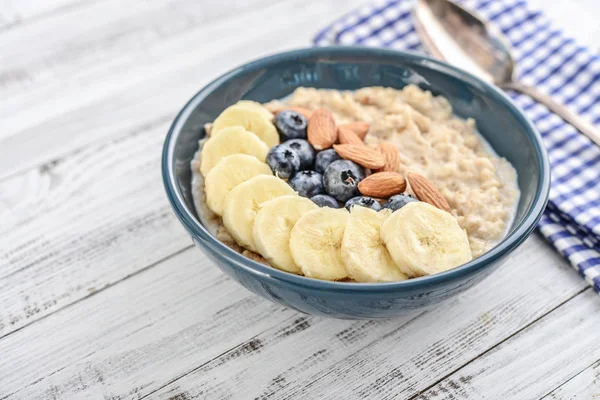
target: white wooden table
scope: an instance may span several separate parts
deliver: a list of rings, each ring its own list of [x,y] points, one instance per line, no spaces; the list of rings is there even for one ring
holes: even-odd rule
[[[430,311],[407,318],[377,322],[331,320],[301,315],[252,295],[219,272],[191,242],[166,203],[158,164],[163,138],[177,111],[199,88],[225,70],[262,55],[307,44],[317,28],[361,4],[363,0],[176,0],[0,0],[0,399],[128,399],[257,398],[541,399],[600,399],[600,298],[536,234],[517,250],[509,263],[471,291]],[[600,9],[596,0],[535,2],[552,6],[546,11],[581,42],[598,47]]]

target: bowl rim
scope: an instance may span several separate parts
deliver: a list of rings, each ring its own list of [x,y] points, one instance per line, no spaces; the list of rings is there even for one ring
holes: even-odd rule
[[[548,199],[550,187],[550,170],[548,158],[541,136],[530,121],[507,95],[497,88],[466,72],[446,63],[422,54],[386,49],[357,46],[327,46],[325,47],[310,47],[282,52],[250,61],[225,73],[206,85],[191,98],[177,115],[169,130],[164,143],[161,162],[163,182],[169,201],[177,217],[193,238],[195,242],[217,257],[223,258],[249,273],[263,280],[321,291],[341,291],[350,293],[411,291],[454,280],[477,272],[509,253],[521,244],[532,232],[541,218]],[[235,251],[214,237],[195,217],[185,204],[182,194],[177,188],[173,164],[174,144],[180,133],[184,123],[195,108],[212,90],[228,80],[248,71],[306,56],[325,56],[345,55],[350,56],[358,54],[388,57],[411,63],[420,62],[426,67],[461,80],[473,85],[483,87],[483,91],[503,103],[521,124],[535,149],[536,158],[541,174],[532,203],[526,211],[525,217],[511,233],[503,238],[497,245],[481,256],[467,263],[452,269],[432,275],[394,282],[365,283],[326,281],[288,273],[252,260]]]

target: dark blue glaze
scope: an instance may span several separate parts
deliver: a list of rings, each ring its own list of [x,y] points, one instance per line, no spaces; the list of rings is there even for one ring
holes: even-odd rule
[[[166,138],[162,161],[163,178],[167,194],[175,213],[198,246],[228,275],[251,291],[268,299],[305,313],[342,318],[386,318],[410,313],[459,294],[484,278],[502,264],[508,254],[523,242],[533,230],[540,218],[548,197],[550,177],[548,160],[539,135],[532,125],[505,94],[471,75],[446,64],[417,54],[363,47],[330,47],[303,49],[270,56],[234,69],[209,84],[191,99],[176,118]],[[190,161],[203,134],[202,124],[212,121],[226,107],[243,98],[263,102],[288,95],[299,86],[348,90],[377,85],[399,88],[411,83],[448,98],[457,115],[476,119],[479,130],[497,152],[513,164],[519,176],[518,182],[522,194],[514,222],[506,238],[484,255],[462,266],[436,275],[392,283],[367,284],[321,281],[279,271],[250,260],[216,240],[198,221],[192,203]]]

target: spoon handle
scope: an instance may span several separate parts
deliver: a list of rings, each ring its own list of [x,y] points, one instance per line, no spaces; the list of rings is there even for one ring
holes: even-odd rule
[[[500,85],[504,89],[511,89],[530,96],[545,106],[550,110],[559,116],[578,130],[598,145],[600,147],[600,134],[593,125],[584,120],[583,118],[570,111],[566,106],[554,100],[549,96],[543,93],[534,87],[525,85],[519,82],[511,82]]]

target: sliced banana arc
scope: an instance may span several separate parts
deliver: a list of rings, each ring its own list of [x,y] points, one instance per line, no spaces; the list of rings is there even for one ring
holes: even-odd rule
[[[225,128],[221,130],[218,135],[213,135],[207,140],[202,149],[201,154],[201,163],[200,168],[202,175],[206,177],[212,168],[224,157],[234,154],[245,154],[256,157],[259,161],[264,162],[269,149],[256,135],[239,126]]]
[[[383,224],[381,228],[381,237],[385,243],[392,258],[401,270],[409,277],[415,277],[435,274],[458,266],[471,260],[472,256],[466,232],[459,225],[455,218],[450,214],[424,202],[414,202],[406,205],[394,213]]]
[[[409,278],[397,267],[380,236],[381,225],[392,215],[391,210],[385,209],[378,212],[368,208],[355,206],[351,208],[350,214],[343,238],[341,250],[344,261],[348,271],[349,277],[358,282],[388,282],[405,280]]]
[[[308,212],[319,208],[309,199],[299,196],[293,195],[291,196],[282,196],[266,202],[263,205],[256,215],[253,228],[253,238],[257,251],[275,267],[285,271],[296,273],[300,273],[300,269],[294,261],[290,249],[290,240],[291,232],[298,219]]]
[[[233,154],[223,158],[210,170],[205,179],[205,185],[206,201],[208,208],[220,217],[223,213],[225,200],[230,191],[239,184],[257,175],[272,175],[272,171],[266,163],[259,161],[256,157],[245,154]]]
[[[294,262],[300,267],[302,272],[308,277],[327,280],[339,280],[347,277],[348,273],[342,258],[341,246],[348,218],[348,212],[344,209],[334,209],[326,207],[310,211],[303,215],[296,223],[292,230],[290,238],[290,249]]]
[[[212,129],[211,136],[217,137],[221,134],[223,129],[234,126],[240,126],[253,133],[270,148],[279,144],[279,135],[271,120],[267,119],[265,113],[261,110],[257,110],[255,106],[251,106],[247,104],[236,104],[225,109],[214,121]]]
[[[256,215],[263,205],[268,201],[281,196],[297,194],[285,181],[271,175],[258,175],[242,183],[233,188],[226,197],[222,216],[224,226],[239,245],[256,252],[257,251],[253,237],[253,228]]]

